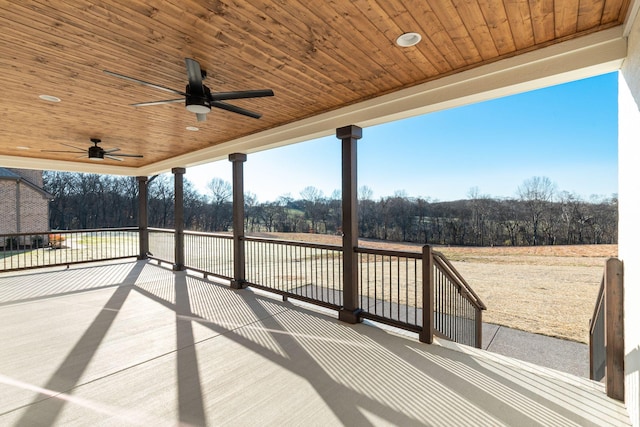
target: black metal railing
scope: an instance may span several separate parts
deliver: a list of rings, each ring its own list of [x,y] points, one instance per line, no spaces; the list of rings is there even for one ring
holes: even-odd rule
[[[175,230],[171,229],[152,228],[148,228],[149,244],[149,258],[172,264],[175,263]]]
[[[589,337],[590,376],[590,380],[601,381],[605,376],[606,355],[605,338],[605,325],[604,294],[605,280],[603,276],[596,301],[594,312],[590,320]]]
[[[363,317],[418,332],[422,327],[422,309],[423,305],[422,284],[422,254],[365,248],[358,247],[356,251],[358,255],[360,305]]]
[[[420,333],[420,340],[431,342],[433,335],[480,348],[482,336],[482,310],[487,308],[445,256],[426,245],[421,253],[355,247],[359,282],[348,285],[357,287],[358,303],[358,316]],[[288,297],[292,297],[335,309],[343,308],[344,287],[343,278],[344,259],[342,246],[244,236],[239,240],[244,250],[244,277],[235,277],[234,240],[231,234],[184,231],[183,236],[184,242],[184,266],[176,266],[176,231],[171,229],[148,228],[149,247],[146,256],[159,261],[174,264],[174,268],[184,268],[253,286]],[[113,229],[82,230],[0,235],[0,268],[10,270],[140,256],[139,228]]]
[[[247,284],[283,295],[313,302],[327,307],[338,308],[342,305],[342,251],[340,246],[328,245],[251,237],[244,237],[245,247],[245,280]]]
[[[4,271],[24,269],[118,259],[139,256],[139,234],[137,228],[114,228],[112,229],[90,229],[7,234],[0,234],[0,271]]]
[[[196,232],[190,231],[184,231],[185,267],[192,270],[201,272],[207,275],[211,275],[225,279],[233,279],[234,274],[233,237],[228,234]]]
[[[442,253],[435,251],[431,251],[433,259],[433,309],[434,317],[433,322],[434,334],[456,342],[480,348],[482,344],[482,312],[486,307],[462,276]]]

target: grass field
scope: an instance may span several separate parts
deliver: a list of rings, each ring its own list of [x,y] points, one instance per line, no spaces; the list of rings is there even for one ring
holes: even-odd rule
[[[450,260],[480,297],[489,309],[482,315],[484,321],[536,333],[587,343],[589,322],[594,306],[607,258],[617,256],[617,245],[573,245],[566,246],[510,247],[434,247]],[[340,245],[340,236],[332,236],[298,233],[260,233],[265,237]],[[418,244],[395,243],[361,240],[360,246],[417,252],[422,247]]]

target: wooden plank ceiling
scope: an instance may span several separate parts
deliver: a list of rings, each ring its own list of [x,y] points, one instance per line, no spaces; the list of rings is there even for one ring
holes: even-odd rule
[[[534,1],[488,0],[250,0],[107,0],[101,1],[7,0],[0,2],[0,124],[0,155],[80,162],[89,162],[85,153],[49,153],[41,150],[75,150],[66,144],[83,149],[91,145],[90,138],[101,138],[104,148],[119,147],[123,153],[142,154],[143,158],[125,158],[123,162],[104,160],[114,166],[144,166],[349,105],[490,62],[622,24],[628,8],[628,0],[548,0]],[[259,120],[214,108],[202,123],[180,103],[132,108],[131,103],[172,99],[176,95],[104,74],[108,70],[184,92],[187,79],[184,59],[195,58],[209,74],[204,82],[213,92],[271,88],[276,96],[227,102],[263,114]],[[394,40],[404,32],[419,32],[423,40],[414,47],[398,48]],[[41,100],[38,95],[53,95],[63,101],[54,103]],[[200,131],[188,131],[187,126],[197,126]]]

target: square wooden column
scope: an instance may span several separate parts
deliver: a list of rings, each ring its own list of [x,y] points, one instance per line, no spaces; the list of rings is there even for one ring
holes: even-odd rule
[[[359,305],[357,253],[355,251],[358,245],[358,220],[357,179],[357,140],[362,137],[362,128],[353,125],[336,129],[336,137],[342,140],[342,219],[343,241],[342,245],[343,253],[343,306],[339,313],[339,319],[349,323],[356,323],[360,321],[359,317],[361,310]]]
[[[140,260],[148,258],[149,248],[148,217],[148,176],[137,176],[138,186],[138,216],[139,238],[139,252],[138,259]]]
[[[184,184],[183,176],[186,171],[185,168],[174,168],[170,171],[174,174],[174,214],[175,222],[174,226],[175,230],[175,255],[173,269],[175,271],[180,271],[185,270],[184,259],[185,259],[184,248]]]
[[[243,172],[243,164],[247,158],[246,154],[238,153],[229,154],[229,159],[232,163],[232,172],[233,180],[232,184],[233,192],[233,231],[234,277],[231,283],[231,288],[240,289],[245,287],[245,266],[244,235],[244,195]]]

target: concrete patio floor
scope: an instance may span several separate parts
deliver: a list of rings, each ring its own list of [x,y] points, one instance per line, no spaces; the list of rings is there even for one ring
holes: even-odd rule
[[[549,426],[630,425],[624,405],[607,397],[600,383],[486,351],[446,342],[429,345],[418,342],[415,336],[365,324],[350,325],[337,321],[337,314],[250,290],[234,290],[195,275],[174,272],[144,260],[0,274],[0,426],[190,425],[231,426],[333,425]]]

